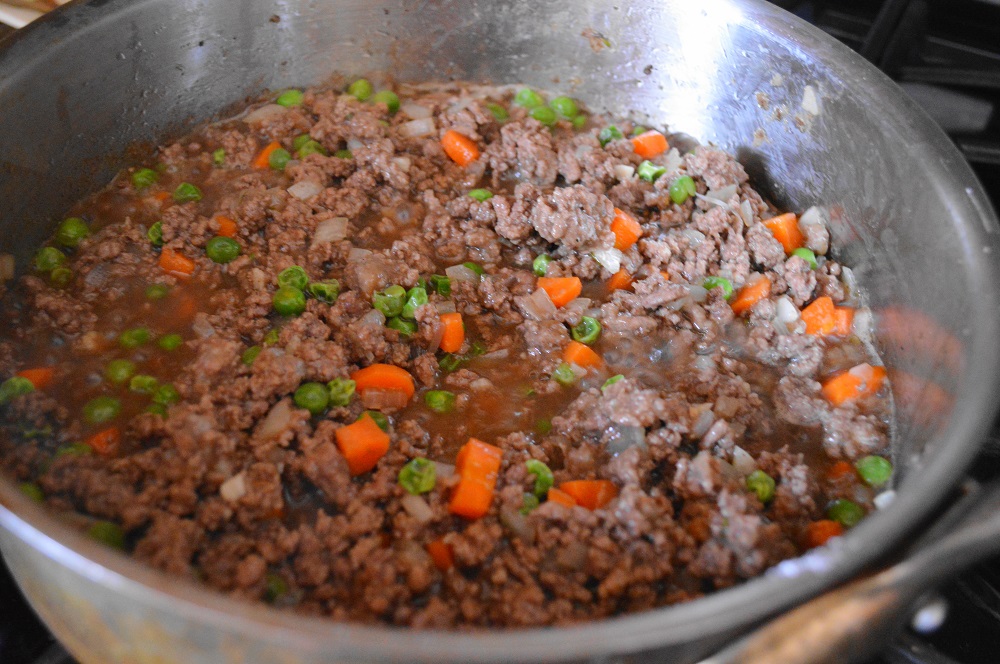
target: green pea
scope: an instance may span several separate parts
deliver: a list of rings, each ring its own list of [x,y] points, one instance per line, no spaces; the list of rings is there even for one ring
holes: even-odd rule
[[[64,287],[70,284],[74,275],[71,269],[64,266],[60,266],[52,270],[49,276],[50,281],[53,286],[60,288]]]
[[[286,286],[276,290],[273,296],[272,301],[273,307],[278,314],[285,316],[296,316],[305,311],[306,305],[306,299],[303,291],[294,287]]]
[[[480,265],[472,261],[468,261],[461,264],[465,267],[471,270],[479,276],[484,276],[485,272],[484,268]]]
[[[302,91],[295,89],[290,89],[281,93],[275,100],[276,104],[286,107],[298,106],[302,104],[304,99],[304,94]]]
[[[241,251],[239,243],[235,240],[231,238],[222,236],[217,236],[210,239],[206,244],[206,255],[214,262],[218,264],[225,264],[231,262],[240,255]]]
[[[583,130],[586,126],[589,118],[586,114],[582,113],[572,119],[572,125],[574,130],[579,131]]]
[[[409,319],[414,319],[416,310],[420,307],[428,303],[428,297],[426,289],[418,286],[409,290],[406,294],[406,300],[400,315],[404,318]]]
[[[320,383],[316,382],[310,382],[302,385],[296,390],[293,396],[293,401],[297,407],[308,410],[312,415],[318,415],[325,411],[328,405],[330,396],[327,387]]]
[[[34,384],[26,378],[19,376],[14,376],[4,381],[0,386],[0,404],[5,404],[16,398],[35,391]]]
[[[550,468],[544,463],[536,459],[529,459],[525,464],[529,475],[535,475],[533,491],[535,496],[541,498],[547,495],[548,490],[554,486],[554,476]]]
[[[278,148],[269,154],[268,161],[270,167],[275,170],[283,171],[291,159],[291,154],[283,148]]]
[[[388,318],[399,316],[402,312],[406,296],[406,291],[402,286],[396,285],[392,285],[383,291],[374,293],[372,300],[373,307],[379,311]]]
[[[552,377],[556,382],[565,387],[571,386],[576,383],[577,377],[571,366],[565,362],[561,362],[552,373]]]
[[[426,393],[424,399],[427,406],[433,411],[437,413],[448,413],[453,411],[455,407],[456,397],[454,393],[443,390],[431,390]]]
[[[371,98],[371,103],[384,103],[387,107],[390,114],[394,114],[400,109],[400,101],[398,96],[393,92],[389,90],[383,90],[374,94]]]
[[[522,505],[519,509],[519,512],[523,515],[527,515],[539,507],[540,501],[538,497],[531,493],[525,493],[522,501]]]
[[[330,407],[339,408],[350,404],[353,397],[356,386],[353,380],[349,378],[335,378],[325,385],[330,394]]]
[[[298,265],[294,265],[281,271],[277,277],[277,283],[279,287],[290,287],[302,290],[306,288],[309,282],[308,276],[304,269]]]
[[[158,347],[166,351],[172,351],[180,347],[184,342],[183,338],[180,334],[172,333],[160,337],[157,342]]]
[[[162,224],[161,220],[153,223],[147,231],[147,237],[153,246],[158,247],[163,246]]]
[[[472,198],[480,202],[483,202],[493,197],[493,193],[486,189],[478,188],[469,191],[467,195]]]
[[[123,347],[129,349],[136,348],[147,343],[150,339],[150,333],[149,328],[141,327],[132,328],[121,333],[119,337],[119,344]]]
[[[794,249],[791,255],[800,257],[808,263],[813,270],[817,269],[818,265],[817,259],[815,253],[811,250],[802,246],[801,248]]]
[[[849,528],[854,526],[865,516],[865,512],[863,508],[852,501],[844,499],[839,499],[832,502],[827,510],[827,517],[840,523],[844,526]]]
[[[535,429],[539,434],[543,435],[547,435],[551,432],[553,427],[551,419],[547,418],[541,418],[536,421],[535,425]]]
[[[262,342],[265,346],[269,346],[278,343],[280,334],[279,330],[275,328],[268,331],[263,338]]]
[[[66,260],[65,254],[55,247],[44,247],[37,252],[35,259],[35,266],[38,271],[45,272],[50,272],[54,269],[64,264]]]
[[[149,168],[142,168],[137,170],[132,174],[131,179],[133,185],[135,189],[140,190],[147,188],[157,182],[160,176],[158,172]]]
[[[170,287],[165,284],[156,283],[149,286],[145,289],[145,298],[152,300],[159,300],[164,298],[170,293]]]
[[[603,384],[601,388],[602,392],[612,385],[624,379],[624,377],[622,374],[618,374],[607,379]]]
[[[557,121],[557,115],[555,111],[546,106],[537,106],[529,111],[530,116],[541,123],[547,126],[553,126]]]
[[[386,325],[387,328],[396,330],[405,337],[409,337],[417,332],[418,327],[415,321],[406,319],[399,317],[394,317],[387,320]]]
[[[429,279],[430,286],[434,288],[437,293],[443,297],[449,297],[451,294],[451,281],[449,277],[442,275],[432,275]]]
[[[131,378],[135,371],[135,364],[129,360],[123,359],[117,359],[108,363],[104,371],[105,378],[110,382],[117,384],[123,384]]]
[[[298,158],[302,159],[311,154],[319,154],[325,156],[328,154],[327,150],[318,142],[313,140],[309,140],[297,150]]]
[[[93,453],[93,449],[85,443],[79,442],[75,442],[59,447],[54,454],[54,458],[57,458],[65,456],[86,456]]]
[[[159,380],[153,376],[146,374],[139,374],[132,377],[129,382],[129,391],[141,394],[152,394],[159,388]]]
[[[196,186],[187,182],[183,182],[178,185],[173,194],[174,201],[179,203],[194,202],[200,201],[203,195],[200,189]]]
[[[251,366],[262,350],[262,346],[256,345],[248,348],[241,354],[241,361],[244,365]]]
[[[398,475],[398,482],[409,494],[418,495],[429,492],[434,489],[436,482],[436,467],[433,462],[425,458],[414,458],[402,467]]]
[[[371,410],[365,410],[359,415],[358,420],[367,415],[378,425],[381,430],[388,432],[390,424],[388,417],[379,411]]]
[[[166,406],[156,403],[152,403],[146,408],[146,412],[148,412],[165,418],[168,414],[168,410]]]
[[[301,134],[293,139],[292,143],[292,147],[294,151],[298,151],[307,143],[312,140],[313,140],[309,134]]]
[[[528,88],[523,88],[516,93],[513,102],[514,104],[527,109],[533,109],[542,106],[544,102],[543,98],[536,92]]]
[[[689,176],[685,175],[679,177],[670,185],[669,194],[673,203],[680,205],[687,201],[688,198],[695,195],[697,190],[695,181]]]
[[[164,406],[169,406],[179,402],[181,397],[176,387],[171,384],[167,383],[158,387],[152,396],[153,402]]]
[[[264,600],[269,603],[273,603],[279,600],[288,593],[289,589],[285,580],[277,574],[269,572],[265,576],[265,589]]]
[[[353,153],[348,149],[342,149],[335,151],[334,156],[341,159],[353,159]]]
[[[350,84],[347,89],[347,93],[354,97],[359,101],[365,101],[371,97],[373,92],[373,87],[370,81],[364,78],[361,78]]]
[[[599,141],[602,147],[604,147],[613,140],[623,139],[624,137],[620,129],[613,125],[608,125],[600,130],[598,136]]]
[[[541,277],[546,275],[549,265],[552,260],[547,254],[539,254],[534,260],[532,264],[533,273],[537,276]]]
[[[727,278],[719,276],[709,276],[711,277],[706,277],[702,283],[703,288],[709,291],[716,288],[722,288],[725,300],[729,300],[732,296],[734,291],[733,283]]]
[[[504,122],[509,119],[509,113],[502,105],[495,103],[487,103],[486,107],[498,122]]]
[[[88,529],[86,534],[91,538],[105,545],[118,550],[125,550],[125,534],[123,529],[118,525],[108,521],[95,521]]]
[[[889,460],[880,456],[867,456],[858,460],[855,465],[859,474],[866,484],[875,487],[883,485],[890,479],[893,471],[893,466]]]
[[[567,96],[557,96],[549,102],[550,108],[556,112],[561,118],[572,119],[577,117],[580,111],[577,102],[573,99]]]
[[[648,182],[654,182],[660,177],[666,173],[666,167],[661,166],[645,159],[638,167],[636,172],[639,178]]]
[[[340,288],[339,280],[334,279],[310,283],[308,287],[309,294],[319,301],[329,304],[335,303],[339,296]]]
[[[591,345],[597,342],[601,335],[602,329],[601,323],[595,318],[588,316],[582,316],[580,322],[571,329],[571,335],[574,340],[584,344]]]
[[[31,482],[23,482],[18,485],[20,492],[34,502],[39,503],[43,503],[45,499],[44,493],[39,485]]]
[[[108,396],[99,396],[86,403],[83,407],[83,415],[86,421],[91,424],[100,424],[111,420],[117,417],[121,409],[121,405],[118,399]]]
[[[767,503],[773,498],[776,485],[774,479],[767,474],[760,470],[755,470],[748,475],[745,481],[747,489],[756,494],[761,503]]]
[[[219,148],[214,150],[212,154],[212,158],[213,164],[217,167],[221,167],[225,164],[226,158],[226,153],[224,148]]]
[[[73,248],[77,247],[81,241],[90,235],[90,231],[85,221],[78,217],[71,217],[62,221],[57,230],[55,236],[55,240],[60,244],[66,247]]]

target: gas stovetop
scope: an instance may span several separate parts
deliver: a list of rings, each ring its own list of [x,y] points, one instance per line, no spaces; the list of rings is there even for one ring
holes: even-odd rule
[[[996,207],[1000,208],[1000,41],[1000,0],[771,0],[846,43],[897,81],[948,133],[973,166]],[[1000,659],[1000,558],[978,567],[945,586],[918,615],[923,631],[907,630],[871,664],[996,664]],[[72,659],[42,625],[24,601],[4,566],[0,563],[0,664],[73,664]],[[976,461],[972,473],[979,480],[1000,479],[1000,422],[994,432],[995,444]],[[0,40],[10,32],[0,25]]]

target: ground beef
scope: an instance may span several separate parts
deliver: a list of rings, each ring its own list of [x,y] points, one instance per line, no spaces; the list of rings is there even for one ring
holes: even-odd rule
[[[559,625],[646,610],[736,584],[805,549],[804,532],[833,499],[851,499],[870,510],[874,491],[851,476],[828,474],[836,462],[886,452],[889,441],[886,391],[872,388],[843,403],[832,403],[823,385],[849,367],[872,361],[860,338],[807,334],[805,323],[780,317],[825,295],[842,307],[851,302],[824,223],[803,225],[805,245],[817,254],[817,267],[787,251],[761,221],[778,213],[750,187],[744,167],[720,149],[668,150],[649,159],[668,171],[653,183],[634,175],[642,159],[629,139],[599,140],[609,120],[595,114],[546,126],[513,102],[510,91],[455,84],[398,90],[407,101],[399,112],[331,90],[307,90],[300,106],[261,105],[249,115],[212,125],[149,156],[155,183],[137,186],[130,171],[70,211],[89,225],[90,236],[64,251],[69,274],[35,272],[21,278],[5,296],[0,361],[4,376],[35,368],[36,391],[0,397],[0,466],[93,535],[118,533],[138,560],[237,597],[332,619],[437,628]],[[464,478],[455,469],[457,452],[471,437],[496,446],[503,453],[489,507],[479,519],[459,517],[450,506]],[[345,429],[366,416],[386,429],[390,446],[361,471],[352,466]],[[375,363],[412,375],[414,396],[348,382]],[[451,161],[439,140],[448,130],[466,135],[482,154],[465,168]],[[414,495],[403,486],[416,458],[434,461],[434,487]],[[581,288],[580,297],[539,299],[541,274]],[[284,169],[253,167],[256,159],[273,140],[291,157]],[[770,293],[741,310],[741,289],[760,274]],[[283,311],[278,285],[304,288],[302,311]],[[680,176],[692,176],[698,196],[675,203],[670,186]],[[641,233],[637,243],[615,232],[615,215],[635,217]],[[753,469],[775,480],[773,495],[760,494],[746,480]],[[209,254],[232,235],[241,255],[226,263]],[[433,133],[412,137],[409,112],[433,120]],[[177,203],[174,192],[184,182],[198,186],[201,199]],[[581,481],[606,491],[598,504],[577,493]],[[401,287],[406,308],[385,301],[391,286]],[[316,408],[308,391],[335,401]],[[445,315],[461,317],[458,339]],[[594,357],[570,344],[587,343]]]

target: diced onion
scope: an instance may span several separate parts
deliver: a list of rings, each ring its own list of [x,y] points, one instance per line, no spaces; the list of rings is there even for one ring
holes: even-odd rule
[[[737,193],[737,184],[729,184],[717,190],[709,190],[706,195],[706,199],[714,199],[724,204],[728,203],[729,199]]]
[[[343,240],[347,237],[348,221],[347,217],[335,217],[321,222],[317,225],[312,241],[313,245],[334,242]]]
[[[624,182],[633,179],[635,172],[635,167],[624,164],[619,164],[614,166],[613,171],[617,180]]]
[[[403,137],[416,138],[430,135],[436,133],[436,126],[433,117],[429,117],[411,120],[398,126],[399,132]]]
[[[828,227],[828,218],[825,210],[817,206],[813,206],[804,212],[799,219],[798,224],[803,233],[809,236],[809,226]],[[816,244],[810,247],[818,254],[826,254],[829,248],[827,238],[828,234],[824,233],[816,234],[814,232],[815,239],[813,240]]]
[[[286,108],[277,104],[267,104],[248,113],[244,118],[244,122],[248,124],[254,124],[261,123],[280,116],[287,112]]]
[[[405,101],[400,106],[400,110],[413,120],[418,120],[428,118],[432,116],[432,110],[428,108],[411,101]]]
[[[376,327],[380,327],[384,326],[386,319],[384,314],[376,309],[372,309],[363,316],[359,321],[362,324]]]
[[[287,191],[291,195],[297,199],[304,201],[309,199],[315,196],[324,190],[324,186],[320,183],[313,181],[302,181],[290,186]]]
[[[356,138],[349,138],[346,142],[347,148],[352,151],[356,151],[364,147],[364,143],[360,140]]]
[[[872,327],[872,312],[867,308],[859,308],[855,313],[853,320],[852,329],[853,333],[863,340],[867,340],[870,335]]]
[[[410,157],[401,156],[399,157],[393,157],[392,162],[405,172],[407,172],[410,170],[412,163]]]
[[[610,249],[601,249],[591,252],[591,256],[605,269],[612,274],[617,273],[621,267],[621,263],[624,257],[623,253],[617,249],[612,248]]]
[[[457,311],[455,303],[453,300],[446,300],[444,301],[439,301],[434,303],[435,308],[439,314],[455,313]]]
[[[208,320],[207,315],[200,312],[195,315],[192,325],[192,331],[200,338],[206,338],[215,334],[215,329]]]
[[[638,446],[645,447],[645,431],[643,427],[627,425],[615,425],[608,430],[609,433],[605,447],[609,454],[616,455],[632,447]]]
[[[692,367],[697,370],[704,371],[710,371],[715,369],[715,361],[711,355],[697,355],[692,361]]]
[[[576,147],[575,154],[577,158],[581,157],[593,150],[593,146],[585,144],[583,144]]]
[[[464,281],[476,283],[480,281],[480,276],[472,269],[463,265],[454,265],[445,270],[447,276],[456,281]]]
[[[795,323],[800,317],[800,313],[792,301],[786,296],[781,296],[776,301],[776,319],[787,325]]]
[[[740,474],[744,476],[748,475],[756,469],[756,464],[752,456],[739,446],[735,446],[732,453],[732,463],[734,467]]]
[[[482,377],[474,380],[469,384],[469,388],[475,391],[488,391],[494,388],[492,382],[488,379]]]
[[[367,249],[352,247],[348,254],[348,262],[355,262],[360,261],[370,256],[373,252]]]
[[[702,440],[702,445],[706,446],[706,447],[714,444],[723,438],[729,430],[728,423],[722,419],[717,419],[705,434]]]
[[[529,544],[534,543],[535,532],[528,521],[527,517],[514,509],[505,508],[500,511],[499,517],[501,524],[507,528],[516,537]]]
[[[683,163],[683,159],[677,148],[670,148],[662,165],[666,168],[666,173],[669,174],[678,171]]]
[[[455,467],[454,465],[436,461],[432,461],[435,467],[436,473],[436,477],[439,479],[445,479],[451,477],[455,474]]]
[[[11,254],[2,254],[0,257],[0,281],[6,281],[12,279],[15,273],[15,257]]]
[[[697,303],[702,303],[706,301],[709,292],[702,286],[698,285],[689,285],[687,287],[692,300]]]
[[[495,360],[504,359],[508,357],[509,353],[509,348],[502,348],[497,350],[483,355],[480,359],[483,360]]]
[[[700,413],[699,417],[691,427],[690,434],[693,438],[701,438],[709,430],[716,418],[714,412],[710,409],[706,409]]]
[[[401,505],[408,514],[418,522],[422,524],[428,524],[433,518],[434,514],[431,508],[423,497],[406,492],[400,502]]]
[[[408,398],[406,394],[398,390],[389,390],[370,388],[361,392],[361,401],[365,408],[375,410],[396,410],[404,408],[408,402]]]
[[[695,229],[689,228],[678,231],[679,234],[687,238],[689,246],[696,247],[703,243],[706,239],[706,236],[701,232]]]
[[[591,298],[577,297],[563,307],[563,312],[570,318],[574,318],[577,316],[582,316],[587,311],[591,304]]]
[[[225,481],[219,488],[219,493],[222,498],[228,502],[235,502],[245,495],[247,491],[245,476],[245,470],[241,472]]]
[[[753,208],[749,200],[743,200],[741,203],[738,211],[744,222],[745,226],[749,227],[753,222],[754,219]]]
[[[257,436],[265,440],[275,437],[284,431],[290,422],[292,410],[289,401],[283,400],[274,405],[259,426],[256,432]]]
[[[556,308],[547,292],[540,288],[529,296],[521,300],[523,312],[530,318],[537,320],[546,320],[552,318],[556,312]]]
[[[886,509],[893,500],[895,496],[895,490],[886,490],[876,495],[873,500],[875,507],[880,510]]]

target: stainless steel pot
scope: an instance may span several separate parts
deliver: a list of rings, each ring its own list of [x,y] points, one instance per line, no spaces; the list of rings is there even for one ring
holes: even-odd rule
[[[879,348],[892,371],[898,415],[893,448],[901,479],[894,504],[853,530],[836,548],[817,552],[740,587],[680,606],[569,628],[479,633],[421,632],[337,624],[232,601],[145,568],[86,540],[19,495],[8,480],[0,480],[0,549],[36,609],[82,662],[156,662],[503,661],[689,661],[764,618],[857,573],[899,543],[948,491],[969,461],[995,409],[998,369],[997,222],[971,171],[945,137],[889,80],[844,47],[793,17],[757,0],[524,3],[502,0],[420,2],[384,0],[245,0],[227,3],[186,0],[92,0],[74,3],[34,23],[0,48],[0,251],[15,253],[21,266],[64,209],[128,163],[129,147],[176,135],[263,90],[321,82],[336,71],[348,75],[386,71],[399,80],[458,79],[526,84],[569,92],[595,107],[669,126],[737,153],[772,199],[796,211],[817,203],[828,209],[841,260],[853,266],[879,320]]]

